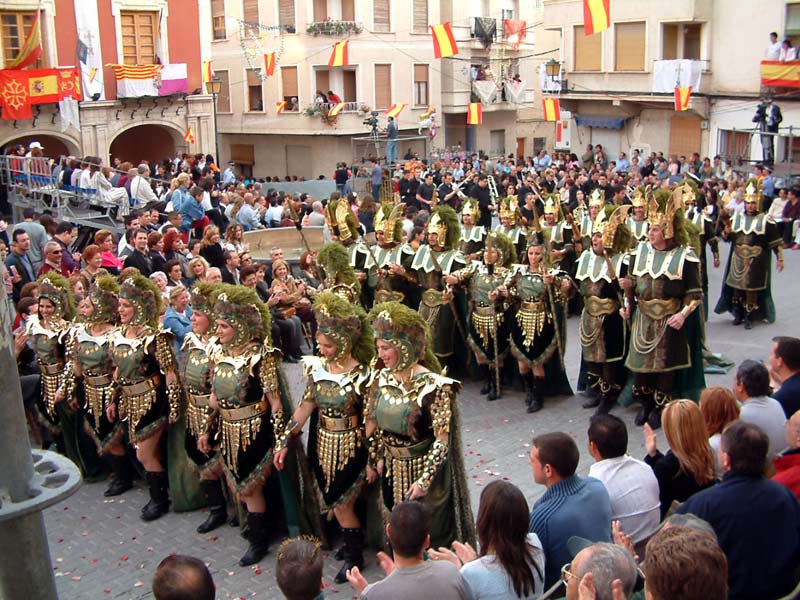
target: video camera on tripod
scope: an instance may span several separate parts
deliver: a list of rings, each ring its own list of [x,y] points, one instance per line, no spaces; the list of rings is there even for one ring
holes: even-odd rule
[[[371,127],[371,135],[377,135],[378,131],[378,116],[380,112],[376,110],[372,110],[369,117],[368,117],[363,120],[363,124]]]

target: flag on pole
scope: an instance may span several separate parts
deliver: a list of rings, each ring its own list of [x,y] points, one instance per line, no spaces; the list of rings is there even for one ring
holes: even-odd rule
[[[390,108],[385,111],[385,116],[390,116],[396,119],[406,106],[406,103],[394,103]]]
[[[610,24],[610,0],[583,0],[584,26],[584,35],[592,35],[601,32],[609,28]]]
[[[349,40],[347,40],[335,43],[328,63],[329,67],[345,66],[349,65],[348,54],[348,50]]]
[[[84,64],[88,64],[87,63],[89,52],[89,48],[82,40],[78,39],[77,46],[77,56],[80,62]]]
[[[21,47],[17,56],[6,64],[5,69],[21,69],[35,63],[38,59],[42,52],[41,38],[39,22],[39,11],[36,11],[30,30]]]
[[[283,112],[287,105],[287,101],[279,101],[277,102],[276,103],[276,114],[279,114]]]
[[[189,127],[184,134],[183,139],[191,145],[195,144],[195,137],[193,131],[191,127]]]
[[[555,122],[561,120],[560,113],[560,101],[556,98],[544,98],[542,101],[545,121]]]
[[[478,102],[474,103],[470,103],[468,107],[467,118],[467,125],[478,125],[482,124],[482,104]]]
[[[687,87],[675,87],[674,93],[675,97],[675,111],[681,112],[688,110],[692,90],[692,86]]]
[[[336,104],[332,107],[328,113],[328,117],[332,118],[338,116],[339,113],[345,108],[346,104],[345,102],[341,102]]]
[[[212,61],[203,61],[202,65],[202,69],[203,83],[207,83],[211,81],[213,77]]]
[[[266,76],[273,76],[274,74],[276,59],[276,55],[273,51],[273,53],[269,53],[264,55],[265,65],[265,72]]]
[[[434,58],[444,58],[456,55],[459,51],[449,21],[442,24],[429,26],[432,34],[434,47]]]

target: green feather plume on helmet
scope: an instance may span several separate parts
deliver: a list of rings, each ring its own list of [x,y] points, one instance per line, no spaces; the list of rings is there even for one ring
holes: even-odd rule
[[[601,210],[605,224],[603,235],[604,247],[609,233],[608,228],[610,227],[614,228],[613,239],[611,242],[611,246],[606,248],[615,254],[624,253],[631,247],[633,236],[631,231],[627,223],[628,207],[621,207],[613,205],[605,205]],[[596,224],[599,219],[595,219]]]
[[[359,305],[349,303],[334,292],[325,291],[313,297],[313,309],[318,325],[318,333],[330,338],[337,343],[341,350],[343,336],[346,336],[351,355],[359,362],[363,364],[369,364],[373,359],[375,352],[374,336],[367,314]]]
[[[357,295],[360,294],[360,284],[357,279],[354,268],[352,267],[347,249],[339,243],[335,242],[330,242],[322,247],[317,256],[317,262],[323,270],[327,279],[333,279],[338,284],[344,284],[354,287]]]
[[[442,240],[439,240],[441,246],[447,249],[457,248],[460,242],[461,232],[458,216],[454,209],[446,205],[440,205],[433,209],[428,224],[436,217],[447,229],[445,243],[441,244]]]
[[[55,317],[67,320],[72,320],[75,315],[75,302],[70,283],[64,276],[54,271],[49,272],[39,276],[37,283],[39,290],[39,298],[49,300],[55,306]]]
[[[509,237],[505,234],[501,232],[495,231],[488,234],[485,241],[486,248],[494,248],[498,251],[500,255],[498,263],[502,266],[508,267],[517,261],[517,254],[515,246]]]
[[[240,345],[250,341],[263,341],[265,346],[272,347],[271,332],[271,316],[268,308],[259,298],[255,290],[241,285],[217,284],[211,293],[214,309],[214,318],[222,319],[237,330],[237,336],[234,340],[233,345]]]
[[[688,221],[683,210],[675,210],[672,221],[673,225],[673,238],[677,246],[691,246],[687,226]],[[668,206],[673,200],[673,191],[666,189],[659,189],[654,192],[654,199],[658,206],[658,213],[669,214]]]
[[[433,372],[439,374],[443,371],[441,365],[433,350],[433,344],[429,326],[422,316],[416,311],[396,301],[376,304],[369,314],[369,319],[372,323],[376,340],[385,340],[397,349],[400,361],[395,369],[400,370],[417,363]]]
[[[102,275],[95,278],[94,282],[88,292],[88,297],[95,309],[88,319],[89,322],[99,322],[103,321],[111,323],[118,323],[119,320],[118,309],[119,285],[116,277],[109,275]]]
[[[135,306],[135,314],[131,325],[147,325],[153,328],[158,328],[158,322],[162,307],[162,300],[160,291],[154,282],[140,273],[128,275],[120,284],[120,298],[132,302]]]
[[[212,317],[213,305],[213,296],[215,289],[221,284],[215,283],[198,282],[193,285],[190,291],[191,306],[193,311],[199,311],[209,317]]]

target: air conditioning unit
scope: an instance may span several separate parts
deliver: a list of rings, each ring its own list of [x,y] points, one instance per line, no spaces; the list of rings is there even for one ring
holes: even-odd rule
[[[630,146],[630,151],[637,150],[642,158],[650,155],[652,151],[652,146],[649,144],[638,142],[635,143]]]

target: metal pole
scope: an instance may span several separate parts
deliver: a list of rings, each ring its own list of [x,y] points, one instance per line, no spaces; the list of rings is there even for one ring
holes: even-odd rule
[[[219,138],[217,122],[217,93],[212,94],[213,98],[213,114],[214,118],[215,138],[215,154],[216,164],[219,165],[221,164],[221,158],[219,152]]]

